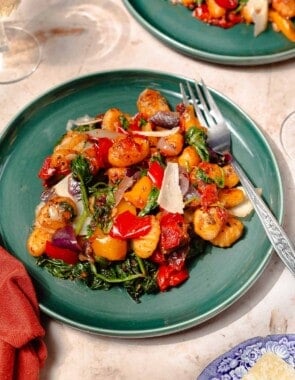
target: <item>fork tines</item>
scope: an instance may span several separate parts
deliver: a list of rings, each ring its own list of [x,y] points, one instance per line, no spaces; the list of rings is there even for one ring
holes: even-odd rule
[[[198,82],[196,81],[194,82],[194,86],[197,96],[196,97],[191,84],[186,80],[186,86],[190,97],[187,96],[183,83],[180,83],[180,89],[182,96],[184,104],[189,104],[189,97],[190,98],[195,110],[197,116],[201,124],[208,127],[213,127],[217,123],[224,122],[224,119],[207,87],[201,78]]]
[[[189,93],[189,97],[188,97],[185,89],[183,83],[180,83],[180,91],[182,95],[183,103],[186,105],[190,104],[189,98],[190,99],[191,99],[196,115],[202,125],[206,126],[207,124],[206,120],[204,119],[202,111],[198,104],[198,102],[194,94],[190,84],[187,80],[186,82],[186,85]],[[195,85],[198,93],[198,89],[196,84]]]

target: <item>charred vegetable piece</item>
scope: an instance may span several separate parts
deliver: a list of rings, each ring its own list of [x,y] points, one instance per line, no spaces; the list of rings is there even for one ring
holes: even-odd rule
[[[48,241],[46,242],[45,253],[46,253],[48,257],[55,259],[63,260],[65,263],[70,264],[76,264],[79,260],[77,252],[74,251],[67,248],[62,248],[55,245]]]
[[[189,238],[187,231],[187,225],[185,222],[183,215],[179,214],[169,213],[164,213],[160,220],[161,231],[160,246],[162,253],[168,253],[175,249],[180,247],[188,242]]]

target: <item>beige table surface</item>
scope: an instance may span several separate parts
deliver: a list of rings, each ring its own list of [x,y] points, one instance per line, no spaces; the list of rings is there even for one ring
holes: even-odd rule
[[[281,148],[279,136],[281,123],[286,115],[295,109],[295,60],[259,67],[233,67],[210,64],[186,57],[165,46],[146,31],[126,10],[120,0],[93,0],[87,9],[88,26],[94,29],[86,35],[74,24],[75,16],[68,13],[64,19],[63,6],[67,1],[55,0],[22,0],[22,4],[12,18],[20,24],[24,24],[37,34],[42,46],[42,60],[36,72],[26,79],[11,85],[0,85],[0,126],[1,132],[16,113],[37,97],[54,86],[78,76],[104,70],[127,69],[149,69],[193,77],[200,74],[209,86],[221,92],[241,107],[258,124],[273,149],[279,164],[285,188],[285,212],[284,225],[291,238],[295,240],[294,164],[290,163]],[[128,340],[97,336],[80,331],[44,316],[44,323],[49,356],[45,367],[42,371],[42,380],[136,380],[186,380],[195,379],[205,366],[217,356],[242,341],[258,335],[263,336],[273,333],[295,333],[295,280],[274,253],[264,273],[247,293],[231,307],[213,319],[187,331],[168,336],[141,340],[134,339]],[[78,4],[77,0],[69,0],[68,4]],[[82,0],[80,12],[86,11]]]

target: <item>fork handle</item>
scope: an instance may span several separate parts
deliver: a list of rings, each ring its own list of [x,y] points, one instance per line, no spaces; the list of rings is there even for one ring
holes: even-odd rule
[[[240,181],[257,214],[261,221],[267,235],[277,253],[281,259],[291,272],[295,276],[295,250],[293,245],[283,229],[278,222],[268,207],[260,196],[256,192],[254,187],[240,166],[234,158],[231,164],[234,168],[240,179]]]

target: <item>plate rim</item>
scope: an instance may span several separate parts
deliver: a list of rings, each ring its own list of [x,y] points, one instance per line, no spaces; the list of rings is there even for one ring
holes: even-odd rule
[[[129,0],[122,0],[128,10],[139,23],[142,26],[154,36],[169,47],[174,49],[179,52],[194,58],[196,58],[206,62],[236,66],[248,66],[265,65],[273,63],[286,61],[295,58],[295,43],[294,48],[284,52],[278,53],[274,53],[267,55],[251,56],[253,55],[243,56],[220,55],[218,54],[210,53],[197,49],[188,46],[171,37],[168,36],[163,33],[146,20],[132,5]]]
[[[265,269],[272,256],[273,250],[270,243],[264,257],[259,266],[240,289],[225,301],[209,311],[200,316],[166,326],[141,329],[127,330],[103,328],[75,321],[59,314],[45,305],[41,301],[39,304],[42,311],[46,314],[77,329],[103,335],[128,338],[143,338],[161,336],[183,331],[196,326],[214,317],[222,312],[243,296],[255,283]],[[24,112],[28,112],[29,109],[33,107],[44,98],[57,91],[63,91],[69,86],[76,82],[82,83],[94,77],[103,77],[107,75],[126,76],[130,75],[137,76],[140,74],[150,76],[154,75],[159,78],[171,78],[174,80],[187,80],[192,81],[192,79],[187,77],[172,73],[161,71],[142,69],[123,69],[119,70],[109,70],[96,72],[79,76],[55,85],[39,95],[21,109],[9,122],[0,138],[0,146],[8,133],[10,133],[15,122]],[[254,120],[235,103],[229,98],[223,94],[209,87],[209,90],[219,97],[231,107],[237,110],[247,121],[263,141],[271,158],[278,179],[279,203],[278,219],[281,223],[284,213],[284,195],[281,175],[277,160],[271,147],[261,130]]]
[[[275,334],[269,334],[265,336],[255,336],[242,341],[235,345],[230,349],[226,351],[219,355],[209,363],[206,366],[198,376],[196,380],[208,380],[208,375],[213,376],[217,374],[211,374],[211,368],[215,370],[217,366],[223,358],[231,357],[232,354],[237,352],[241,348],[255,344],[261,343],[262,345],[266,345],[266,343],[271,342],[275,342],[287,337],[291,339],[291,341],[295,343],[295,333],[289,333],[285,333]],[[218,380],[218,377],[213,379]],[[255,362],[256,363],[257,359]]]

